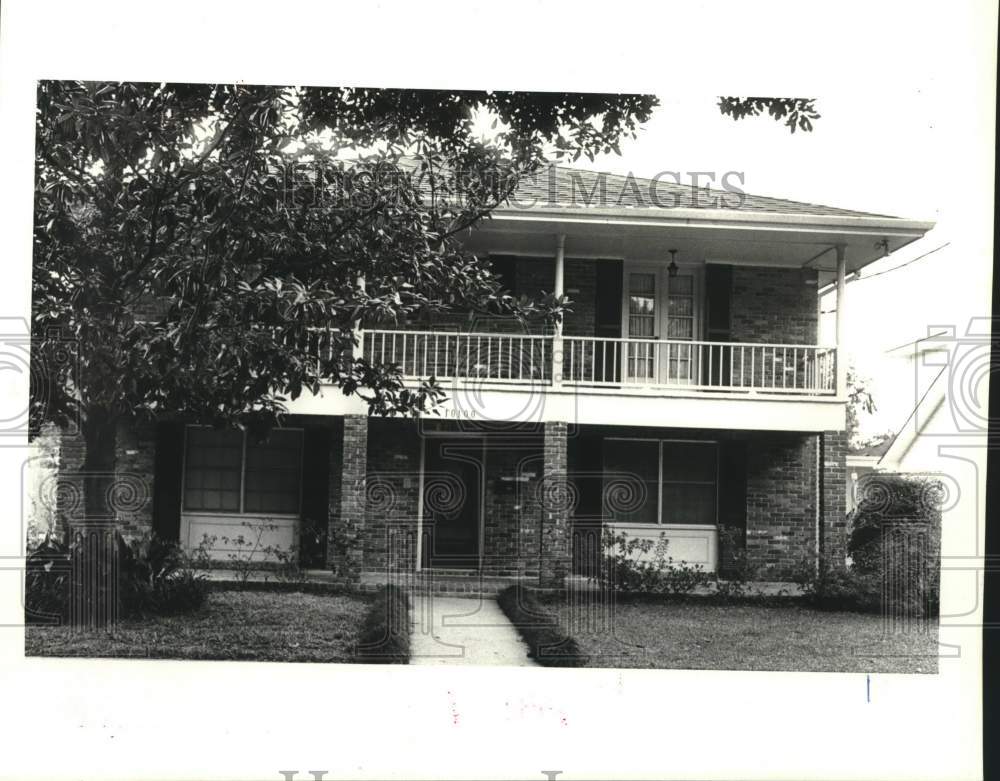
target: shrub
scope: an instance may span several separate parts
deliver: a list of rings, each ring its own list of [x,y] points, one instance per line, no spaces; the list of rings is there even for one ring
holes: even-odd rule
[[[667,555],[669,542],[662,531],[656,541],[646,538],[631,537],[625,532],[616,533],[606,528],[602,536],[602,566],[598,579],[602,587],[615,591],[677,595],[687,594],[710,581],[710,577],[700,565],[692,565],[683,560],[677,561]]]
[[[882,597],[880,583],[870,575],[852,568],[823,566],[817,569],[815,556],[809,556],[801,562],[793,576],[793,580],[801,586],[803,597],[808,604],[819,609],[862,612],[880,612],[882,608]]]
[[[306,571],[302,566],[298,547],[294,545],[285,550],[279,546],[274,546],[273,555],[277,562],[274,572],[276,580],[282,583],[301,586],[309,580]]]
[[[542,606],[533,592],[519,585],[512,585],[502,590],[496,598],[501,609],[517,629],[529,648],[529,656],[542,666],[563,667],[583,667],[589,659],[582,653],[575,639],[566,634],[559,624],[557,617]]]
[[[237,581],[241,589],[245,589],[252,574],[256,572],[273,572],[277,580],[281,582],[302,584],[307,578],[301,567],[299,547],[294,545],[288,548],[264,543],[264,534],[275,530],[279,527],[268,519],[254,522],[244,521],[241,525],[248,531],[233,537],[206,537],[205,542],[210,547],[218,539],[235,549],[227,553],[227,559],[236,576]]]
[[[168,543],[151,534],[128,542],[118,533],[115,539],[118,563],[117,597],[120,616],[125,617],[149,614],[172,614],[197,610],[204,604],[208,593],[208,584],[203,574],[199,572],[201,549],[190,555],[186,554],[174,543]],[[50,538],[29,555],[27,561],[25,601],[27,623],[53,624],[69,620],[74,548]]]
[[[802,587],[805,598],[812,604],[823,609],[881,612],[888,615],[927,618],[937,614],[939,607],[940,575],[940,533],[941,509],[944,487],[939,480],[925,476],[889,473],[874,473],[864,477],[860,486],[857,508],[849,517],[850,534],[847,548],[851,558],[851,566],[816,566],[815,558],[808,558],[799,566],[795,579]]]
[[[123,616],[150,614],[165,615],[189,612],[200,609],[206,600],[209,588],[206,577],[200,570],[205,554],[204,545],[188,556],[176,543],[164,541],[155,535],[147,535],[129,542],[118,536],[120,603]]]
[[[24,601],[26,624],[50,624],[63,623],[68,620],[71,570],[70,549],[60,541],[46,536],[43,542],[27,556],[26,564]]]
[[[739,601],[752,596],[760,597],[760,592],[751,585],[759,573],[759,568],[751,563],[745,547],[743,530],[737,527],[721,526],[718,532],[720,570],[716,578],[716,598],[721,601]]]
[[[356,660],[365,663],[398,664],[408,664],[410,655],[410,603],[407,594],[396,585],[386,585],[373,595],[355,649]]]
[[[859,489],[858,506],[849,519],[850,529],[848,551],[851,556],[854,570],[861,576],[878,582],[887,609],[922,616],[934,615],[938,612],[940,593],[940,553],[941,509],[945,495],[945,487],[939,479],[930,476],[889,473],[873,473],[864,477]]]

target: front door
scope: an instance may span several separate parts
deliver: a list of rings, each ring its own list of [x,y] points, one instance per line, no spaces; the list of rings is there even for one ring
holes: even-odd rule
[[[480,565],[482,512],[482,488],[484,468],[484,440],[480,437],[444,437],[430,436],[425,441],[423,492],[423,512],[422,567],[430,568],[478,569]]]

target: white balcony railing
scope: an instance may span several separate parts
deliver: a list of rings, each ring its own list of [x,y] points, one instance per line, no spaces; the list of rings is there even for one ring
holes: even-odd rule
[[[552,337],[539,335],[414,331],[364,330],[362,347],[364,357],[371,362],[398,365],[405,379],[425,379],[432,376],[440,380],[470,379],[520,383],[550,383],[552,375]]]
[[[620,339],[581,337],[563,337],[562,383],[591,386],[637,386],[714,391],[754,391],[809,395],[836,394],[836,352],[834,348],[791,344],[761,344],[680,340]]]
[[[807,345],[607,338],[518,334],[369,330],[363,332],[362,350],[365,358],[375,363],[398,365],[405,379],[472,380],[506,383],[558,384],[585,387],[672,389],[725,392],[757,392],[808,396],[837,394],[836,348]]]

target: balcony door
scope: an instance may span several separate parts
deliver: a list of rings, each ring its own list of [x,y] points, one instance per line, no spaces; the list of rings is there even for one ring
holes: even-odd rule
[[[683,344],[697,339],[696,273],[684,269],[672,278],[663,267],[626,266],[623,288],[624,329],[628,342],[623,356],[625,381],[634,384],[660,384],[681,385],[694,383],[696,375],[696,353],[694,344]]]

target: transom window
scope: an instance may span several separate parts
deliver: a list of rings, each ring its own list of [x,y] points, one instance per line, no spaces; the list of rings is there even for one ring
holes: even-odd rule
[[[604,439],[604,512],[614,522],[642,524],[678,524],[715,525],[717,520],[718,451],[716,442],[686,441],[659,439],[609,439]]]
[[[185,511],[256,514],[296,515],[300,512],[301,492],[302,431],[298,429],[274,429],[265,442],[256,442],[244,432],[230,429],[220,430],[199,426],[189,426],[186,430],[183,507]]]

